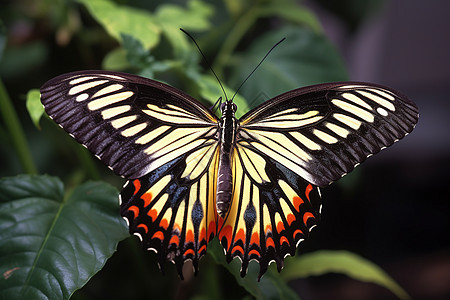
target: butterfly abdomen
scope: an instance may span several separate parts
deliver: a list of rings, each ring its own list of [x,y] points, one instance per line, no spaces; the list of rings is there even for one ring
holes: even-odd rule
[[[218,175],[217,184],[216,201],[217,211],[220,216],[224,217],[229,208],[231,200],[233,186],[232,185],[231,154],[235,144],[236,133],[238,124],[238,121],[235,117],[236,105],[230,101],[226,101],[221,107],[222,117],[219,123],[219,132],[220,150]]]

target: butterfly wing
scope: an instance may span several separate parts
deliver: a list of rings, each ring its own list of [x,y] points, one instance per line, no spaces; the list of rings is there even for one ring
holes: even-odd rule
[[[325,186],[346,174],[368,157],[389,146],[412,131],[418,119],[418,110],[415,104],[405,96],[391,89],[374,84],[345,82],[323,84],[302,88],[285,93],[270,100],[249,112],[241,118],[240,140],[245,141],[278,161],[314,185]]]
[[[187,259],[192,259],[197,267],[198,260],[206,251],[206,244],[215,234],[215,186],[218,151],[217,130],[217,118],[204,106],[191,97],[163,83],[124,73],[101,71],[84,71],[62,75],[47,82],[41,89],[41,100],[49,116],[79,142],[86,147],[116,173],[130,180],[125,186],[121,194],[121,214],[129,222],[130,232],[140,237],[145,248],[158,252],[160,267],[166,259],[176,262],[180,277],[183,263]]]
[[[348,173],[358,164],[371,155],[390,145],[413,130],[418,118],[418,111],[416,105],[399,93],[377,85],[358,83],[329,83],[290,91],[264,103],[246,114],[241,119],[233,160],[235,187],[232,204],[219,233],[219,238],[227,252],[228,261],[237,256],[243,261],[242,275],[244,275],[249,261],[253,259],[259,261],[261,267],[260,276],[265,272],[269,263],[274,260],[281,270],[285,255],[294,255],[297,244],[308,236],[308,231],[318,222],[320,210],[320,194],[317,186],[324,186]]]

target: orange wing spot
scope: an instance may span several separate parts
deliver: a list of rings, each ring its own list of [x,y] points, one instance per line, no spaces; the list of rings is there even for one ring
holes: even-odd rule
[[[216,232],[216,223],[213,221],[212,220],[209,224],[208,229],[208,239],[212,239],[211,236],[215,236]]]
[[[135,219],[139,214],[139,208],[136,206],[131,206],[128,208],[128,212],[129,211],[133,212],[134,216],[133,219]]]
[[[239,251],[243,256],[244,252],[244,251],[242,247],[238,245],[234,246],[231,252],[233,256],[236,252],[238,252]]]
[[[305,194],[308,200],[309,202],[310,200],[310,199],[309,195],[313,188],[311,184],[308,184],[308,185],[305,191]]]
[[[199,253],[203,253],[201,252],[204,251],[206,252],[206,245],[204,245],[200,247],[199,252]]]
[[[140,190],[141,186],[141,184],[139,180],[137,179],[133,181],[133,184],[135,188],[135,190],[133,194],[134,195],[136,195],[139,190]]]
[[[203,227],[200,232],[199,239],[199,241],[206,240],[206,229]]]
[[[243,228],[239,229],[235,237],[235,240],[240,240],[245,241],[245,234],[243,229],[241,229]]]
[[[271,224],[268,224],[265,229],[265,233],[266,235],[270,232],[272,232],[272,228]]]
[[[296,219],[294,215],[292,214],[288,214],[287,217],[287,221],[289,225],[291,225],[293,221],[297,220]]]
[[[255,244],[259,245],[260,244],[260,240],[258,232],[254,232],[251,237],[250,244]]]
[[[152,221],[155,221],[157,217],[158,212],[154,209],[152,209],[146,214],[151,217]]]
[[[219,232],[224,224],[224,218],[223,218],[219,216],[217,217],[218,219],[218,224]]]
[[[186,238],[185,243],[194,242],[194,235],[192,230],[188,230],[186,234]]]
[[[281,236],[280,239],[280,244],[287,243],[289,246],[289,241],[288,240],[285,236]]]
[[[295,230],[293,234],[293,238],[295,239],[296,235],[299,234],[303,236],[304,235],[303,231],[300,230],[300,229],[296,229],[298,230]]]
[[[266,247],[269,248],[267,247],[271,247],[275,248],[275,245],[273,239],[270,237],[269,236],[266,240]]]
[[[300,205],[304,203],[304,200],[299,197],[300,196],[296,196],[293,198],[293,202],[294,206],[299,213],[300,210]]]
[[[167,230],[169,224],[167,220],[168,219],[163,218],[160,222],[160,226]]]
[[[173,232],[177,232],[180,233],[181,231],[181,227],[178,223],[174,223],[173,226]]]
[[[282,230],[286,230],[285,229],[283,222],[279,221],[281,222],[278,222],[277,227],[277,231],[279,234]]]
[[[162,241],[164,240],[164,235],[162,231],[158,231],[154,233],[152,237],[152,239],[155,238],[157,238]]]
[[[146,234],[148,233],[148,229],[147,225],[146,225],[142,223],[138,225],[137,228],[143,228]]]
[[[150,193],[144,193],[141,197],[141,198],[144,202],[144,207],[147,207],[151,202],[152,198],[152,194]]]
[[[306,212],[303,216],[303,221],[306,227],[308,219],[310,218],[314,218],[314,215],[310,212]]]
[[[183,256],[186,257],[190,254],[195,257],[195,251],[192,249],[188,249],[184,252]]]
[[[231,243],[232,227],[230,225],[226,225],[221,231],[219,236],[221,241],[224,236],[228,242]]]
[[[261,256],[260,252],[255,249],[251,250],[250,250],[248,254],[250,255],[248,256],[255,255],[259,257],[261,257]]]
[[[179,246],[179,241],[180,243],[179,237],[176,235],[172,235],[172,236],[169,242],[169,245],[173,244],[177,244],[175,245]]]

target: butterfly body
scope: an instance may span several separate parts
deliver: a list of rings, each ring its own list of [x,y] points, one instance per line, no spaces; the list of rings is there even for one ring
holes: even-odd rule
[[[401,93],[379,85],[355,82],[328,83],[293,90],[269,100],[248,112],[239,119],[235,118],[236,106],[232,101],[225,101],[221,107],[221,118],[189,95],[160,82],[125,73],[102,71],[81,71],[62,75],[47,82],[41,89],[41,99],[46,111],[51,118],[119,175],[128,179],[120,194],[120,212],[129,225],[129,232],[139,237],[144,248],[157,253],[160,267],[168,260],[174,262],[181,278],[183,262],[191,259],[197,272],[199,260],[206,252],[208,242],[217,236],[225,250],[227,262],[238,256],[242,262],[241,276],[245,275],[249,262],[254,259],[260,263],[260,277],[271,262],[275,262],[280,271],[287,255],[294,255],[298,244],[308,237],[310,231],[320,220],[321,203],[319,186],[325,186],[343,176],[368,157],[392,144],[412,131],[418,119],[418,110],[415,104]]]
[[[232,185],[231,154],[234,149],[238,126],[238,121],[235,116],[235,114],[237,107],[233,102],[228,100],[220,106],[222,116],[219,122],[219,131],[220,151],[217,184],[216,200],[217,212],[221,217],[225,217],[225,215],[228,210],[231,201],[232,193]]]

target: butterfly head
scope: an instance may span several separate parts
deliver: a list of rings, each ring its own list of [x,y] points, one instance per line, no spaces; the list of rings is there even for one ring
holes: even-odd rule
[[[229,114],[234,115],[237,109],[237,105],[233,102],[231,100],[227,100],[221,104],[220,108],[222,115],[222,116],[229,115]]]

